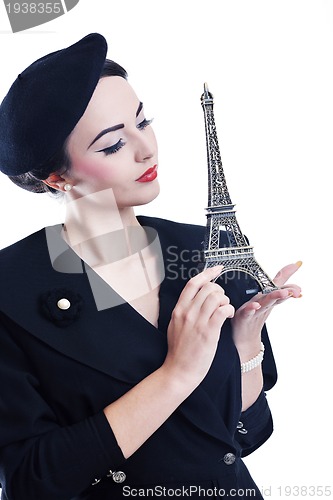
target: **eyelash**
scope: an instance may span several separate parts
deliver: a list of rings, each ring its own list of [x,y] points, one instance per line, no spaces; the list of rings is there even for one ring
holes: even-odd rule
[[[152,123],[153,119],[148,120],[146,119],[145,119],[137,125],[137,127],[139,130],[143,130],[144,129]]]
[[[106,155],[114,154],[115,153],[121,149],[125,144],[121,138],[117,143],[111,146],[99,151],[100,152],[102,152]]]
[[[119,151],[125,144],[121,138],[117,143],[111,146],[99,151],[100,152],[104,152],[105,155],[108,155],[113,154]],[[152,123],[153,119],[149,120],[145,119],[137,125],[138,130],[143,130]]]

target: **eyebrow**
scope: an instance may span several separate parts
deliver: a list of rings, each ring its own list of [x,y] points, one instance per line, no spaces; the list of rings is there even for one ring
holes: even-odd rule
[[[136,116],[137,118],[140,113],[143,107],[143,103],[141,102],[140,101],[136,114]]]
[[[87,149],[88,149],[99,139],[106,134],[110,132],[111,132],[124,128],[124,124],[122,123],[123,124],[118,124],[107,128],[101,131],[94,139],[88,147]],[[137,118],[143,108],[143,104],[141,101],[136,112],[136,116]]]

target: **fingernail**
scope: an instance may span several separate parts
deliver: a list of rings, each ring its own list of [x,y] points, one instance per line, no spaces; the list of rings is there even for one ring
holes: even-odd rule
[[[294,295],[292,291],[291,291],[289,291],[288,296],[289,297],[295,296]]]
[[[299,261],[296,262],[296,265],[298,268],[302,266],[303,262],[299,260]]]

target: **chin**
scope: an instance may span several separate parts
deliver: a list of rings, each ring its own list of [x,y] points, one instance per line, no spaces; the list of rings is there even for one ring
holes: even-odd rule
[[[132,205],[134,206],[140,206],[148,204],[157,198],[159,193],[154,194],[156,195],[150,197],[143,200],[137,200],[137,202]]]
[[[148,190],[151,192],[142,193],[139,199],[137,199],[133,205],[134,206],[140,206],[145,205],[151,202],[156,199],[160,192],[160,187],[158,183],[154,183],[156,184],[150,186],[154,189]]]
[[[127,199],[121,202],[118,198],[117,204],[118,202],[118,208],[120,209],[145,205],[151,202],[156,199],[159,194],[160,190],[160,186],[156,183],[153,189],[145,190],[135,196],[128,197]]]

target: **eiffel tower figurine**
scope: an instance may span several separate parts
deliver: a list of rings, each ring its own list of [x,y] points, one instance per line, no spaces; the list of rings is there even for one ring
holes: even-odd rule
[[[204,83],[204,92],[201,97],[201,103],[204,111],[208,170],[208,207],[206,211],[207,220],[204,251],[205,268],[220,265],[224,266],[222,273],[241,271],[249,275],[257,281],[263,293],[267,293],[278,288],[257,262],[254,256],[253,247],[249,245],[239,226],[235,214],[234,205],[231,201],[223,169],[217,136],[213,108],[213,95],[209,92],[207,84]],[[220,246],[220,233],[221,229],[225,230],[230,246]]]

